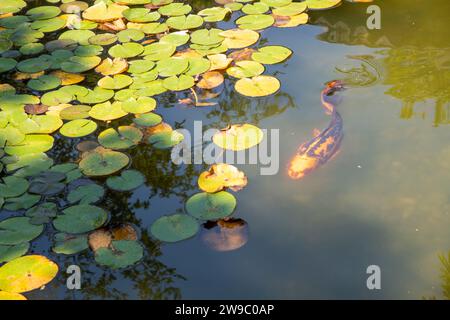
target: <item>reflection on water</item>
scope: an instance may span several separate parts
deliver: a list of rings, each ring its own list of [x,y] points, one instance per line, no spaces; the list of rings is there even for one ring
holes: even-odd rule
[[[214,221],[209,221],[203,224],[202,239],[205,244],[212,249],[218,251],[231,251],[239,249],[247,243],[249,234],[247,222],[241,219],[231,218],[233,219]]]

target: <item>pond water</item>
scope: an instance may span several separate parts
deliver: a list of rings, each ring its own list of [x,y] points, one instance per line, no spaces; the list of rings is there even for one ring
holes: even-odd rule
[[[230,124],[249,123],[264,129],[279,129],[279,172],[274,175],[260,175],[260,165],[235,165],[248,176],[248,186],[235,194],[237,206],[233,216],[238,230],[246,230],[235,235],[239,249],[219,252],[207,245],[205,226],[194,238],[171,244],[156,241],[148,231],[149,226],[162,215],[186,212],[184,206],[187,199],[198,191],[197,178],[207,165],[176,165],[171,162],[169,150],[157,150],[146,144],[127,150],[132,160],[131,167],[145,175],[146,184],[131,192],[107,191],[102,201],[96,204],[110,213],[110,224],[129,223],[134,225],[144,249],[143,261],[124,269],[115,270],[97,265],[90,250],[71,256],[55,254],[52,250],[54,229],[49,224],[43,235],[33,241],[29,253],[47,256],[60,266],[59,275],[43,289],[25,293],[29,299],[236,299],[244,298],[327,299],[401,299],[446,298],[440,255],[447,255],[450,248],[449,226],[450,218],[450,50],[449,2],[444,0],[429,1],[386,0],[369,3],[343,3],[339,8],[310,12],[310,23],[294,28],[270,28],[263,31],[257,47],[264,45],[280,45],[292,49],[293,55],[283,63],[267,66],[265,74],[276,76],[281,82],[281,89],[274,95],[262,98],[249,98],[236,93],[232,81],[226,81],[213,106],[195,107],[178,103],[179,96],[167,93],[157,96],[158,106],[156,110],[171,127],[193,130],[195,121],[202,120],[204,128],[223,128]],[[344,135],[339,152],[327,163],[300,180],[291,180],[287,173],[287,165],[299,146],[312,138],[313,130],[326,128],[330,119],[321,105],[320,93],[327,81],[344,78],[348,84],[338,108],[343,120]],[[80,139],[69,139],[59,136],[49,154],[57,163],[76,162],[79,156],[76,146]],[[82,269],[82,290],[66,289],[66,268],[74,263]],[[368,30],[366,7],[376,3],[381,9],[381,30]],[[366,267],[377,264],[381,269],[381,290],[368,290]],[[213,1],[184,1],[192,4],[195,10],[216,5]],[[238,14],[234,13],[229,21],[216,23],[218,28],[229,30]],[[1,210],[2,219],[24,213]],[[111,124],[128,124],[122,118]],[[104,179],[93,179],[102,184]]]

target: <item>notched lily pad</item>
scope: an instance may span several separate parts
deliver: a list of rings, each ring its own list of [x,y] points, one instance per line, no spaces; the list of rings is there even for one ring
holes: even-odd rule
[[[110,246],[107,248],[102,248],[98,249],[95,253],[95,259],[98,264],[106,266],[115,269],[125,268],[126,267],[134,264],[141,260],[143,256],[143,249],[141,245],[137,241],[123,240],[117,241],[112,241]]]
[[[80,162],[79,165],[82,172],[87,176],[104,176],[112,174],[122,169],[128,165],[130,160],[128,156],[120,152],[114,151],[100,147],[99,147],[94,150],[87,153]]]
[[[145,178],[143,174],[136,170],[124,170],[120,176],[115,176],[109,177],[106,181],[107,186],[111,189],[117,191],[130,191],[135,189],[142,185],[145,181]]]
[[[221,191],[216,193],[198,193],[189,198],[186,203],[186,211],[191,215],[196,218],[203,220],[215,220],[222,219],[231,215],[236,207],[236,201],[235,197],[231,194],[225,191]]]
[[[101,208],[95,206],[84,204],[74,206],[70,207],[62,211],[62,214],[58,215],[53,221],[54,228],[60,231],[66,233],[75,234],[79,234],[91,231],[96,229],[102,226],[107,220],[108,216],[106,212]]]
[[[150,230],[151,234],[156,238],[161,241],[166,242],[176,242],[188,239],[194,236],[198,233],[199,229],[199,225],[197,221],[189,215],[183,214],[176,214],[172,215],[164,216],[158,219],[151,225]]]

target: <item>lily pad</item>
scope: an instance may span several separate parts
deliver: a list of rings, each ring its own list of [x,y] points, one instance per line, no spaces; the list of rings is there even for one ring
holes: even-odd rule
[[[0,245],[16,245],[22,243],[28,242],[36,238],[43,232],[44,228],[42,225],[35,225],[30,222],[30,218],[26,217],[14,217],[6,219],[0,222]]]
[[[130,61],[130,66],[129,64],[128,72],[132,74],[139,74],[147,72],[151,70],[155,67],[156,64],[152,61],[148,60],[133,60],[135,61]]]
[[[61,40],[69,40],[77,42],[80,45],[89,45],[89,39],[94,36],[96,36],[94,32],[90,30],[68,30],[61,34],[58,39]]]
[[[286,6],[290,4],[293,0],[261,0],[261,2],[266,4],[270,6],[270,7],[274,7],[274,8]]]
[[[36,225],[38,225],[50,222],[52,218],[56,217],[58,210],[56,204],[51,202],[47,202],[47,203],[40,204],[29,209],[27,211],[25,215],[30,218],[30,223]]]
[[[84,204],[73,206],[63,210],[62,214],[57,216],[53,221],[54,228],[59,231],[72,234],[79,234],[91,231],[96,229],[102,226],[106,221],[108,217],[107,213],[101,208],[95,206]]]
[[[225,38],[223,44],[230,49],[246,48],[252,45],[258,41],[260,36],[258,32],[251,30],[233,29],[223,31],[219,34]]]
[[[211,166],[209,170],[202,173],[199,177],[198,182],[199,188],[206,192],[212,193],[214,192],[221,191],[226,188],[229,188],[234,191],[238,191],[247,185],[247,178],[243,172],[238,170],[237,168],[229,164],[223,163],[219,163]]]
[[[17,211],[23,209],[28,209],[33,206],[41,200],[41,195],[36,195],[25,193],[19,197],[13,198],[7,198],[5,201],[4,208],[11,211]],[[24,175],[28,175],[34,173],[40,172],[42,169],[41,164],[45,165],[49,162],[40,162],[38,165],[34,164],[34,167],[30,166],[31,167],[24,168]]]
[[[110,45],[116,42],[118,39],[117,35],[112,33],[101,33],[103,34],[98,34],[91,37],[88,40],[89,43],[94,45],[98,45],[105,46]]]
[[[220,7],[213,7],[211,8],[207,8],[200,11],[198,13],[199,16],[202,16],[205,22],[218,22],[224,20],[226,16],[230,11],[226,8]],[[242,7],[242,6],[243,5],[239,6]]]
[[[14,245],[0,245],[0,263],[2,263],[7,262],[22,256],[27,253],[31,245],[27,242],[26,242],[18,244]],[[2,300],[1,293],[0,291],[0,300]]]
[[[144,50],[144,46],[138,43],[129,42],[127,43],[119,44],[115,45],[109,49],[108,54],[115,58],[129,58],[137,56],[141,54]]]
[[[119,19],[123,17],[123,12],[130,7],[119,5],[114,3],[108,5],[103,1],[99,1],[98,3],[90,7],[84,11],[82,15],[84,19],[85,19],[97,22],[106,22],[115,20]]]
[[[176,31],[178,32],[173,32],[168,34],[161,37],[159,41],[169,43],[175,46],[180,46],[185,44],[189,41],[190,37],[190,35],[185,31]]]
[[[213,137],[213,142],[217,145],[223,149],[235,151],[239,151],[248,149],[255,146],[261,142],[263,138],[263,134],[262,130],[255,126],[250,124],[237,124],[229,127],[216,133]]]
[[[38,153],[45,152],[49,150],[53,147],[54,137],[44,134],[34,134],[32,135],[26,135],[24,140],[19,144],[11,146],[7,146],[3,149],[7,154],[12,155],[18,156],[33,153]]]
[[[86,105],[68,105],[67,107],[61,110],[59,114],[61,119],[66,120],[71,120],[84,119],[89,117],[89,112],[91,109],[91,107]],[[75,125],[75,122],[69,125],[68,122],[65,126],[64,130],[68,129]],[[79,122],[81,123],[76,123],[78,125],[82,125],[83,127],[89,123],[87,123]],[[78,133],[73,131],[72,130],[73,134],[78,135]],[[81,133],[83,137],[85,134]]]
[[[293,2],[289,4],[288,5],[279,7],[272,10],[272,14],[279,16],[292,16],[300,14],[307,10],[307,3],[305,2]]]
[[[160,13],[156,12],[157,11],[151,12],[151,10],[150,9],[144,8],[131,8],[131,9],[124,10],[123,15],[128,21],[141,23],[152,22],[159,20],[161,16]]]
[[[79,164],[80,168],[85,175],[90,176],[104,176],[112,174],[122,169],[128,165],[130,160],[128,156],[120,152],[110,150],[102,148],[96,148],[95,150],[88,153],[82,159]]]
[[[0,267],[0,290],[13,293],[20,293],[29,291],[40,288],[50,282],[58,273],[58,268],[57,264],[51,261],[47,257],[36,255],[28,255],[13,260]]]
[[[182,16],[170,17],[166,22],[169,27],[177,30],[181,30],[194,29],[200,27],[203,23],[203,18],[197,15],[193,15],[191,14],[187,16]]]
[[[109,177],[106,181],[107,186],[111,189],[117,191],[130,191],[135,189],[142,185],[145,181],[143,174],[136,170],[124,170],[120,176],[115,176]]]
[[[158,132],[151,135],[148,139],[148,143],[152,145],[154,147],[158,149],[166,149],[171,148],[176,145],[180,143],[184,139],[184,135],[176,130],[173,131],[159,132]]]
[[[280,46],[267,46],[260,48],[251,55],[253,60],[263,64],[274,64],[282,62],[288,58],[292,55],[292,51],[286,47]]]
[[[19,12],[21,9],[27,6],[26,2],[22,0],[2,0],[0,4],[0,15]]]
[[[265,69],[263,65],[255,61],[239,61],[235,63],[235,65],[227,69],[227,73],[231,76],[237,78],[247,78],[257,76],[263,73]]]
[[[153,236],[159,240],[165,242],[176,242],[188,239],[194,236],[198,233],[199,229],[199,225],[197,221],[192,217],[185,214],[173,214],[175,215],[164,216],[155,221],[150,227],[150,231]]]
[[[57,77],[50,75],[43,75],[38,78],[30,80],[27,84],[28,87],[33,90],[40,91],[48,91],[56,88],[60,86],[61,84],[61,80]]]
[[[95,253],[95,259],[98,264],[106,266],[115,269],[125,268],[126,267],[134,264],[143,258],[143,249],[141,245],[136,241],[124,240],[118,241],[112,241],[109,248],[99,248]]]
[[[61,64],[61,69],[66,72],[73,73],[80,73],[93,69],[98,66],[101,62],[101,58],[97,56],[82,57],[78,56],[74,56],[68,59],[68,61]]]
[[[11,58],[4,58],[0,57],[0,73],[6,72],[15,68],[17,64],[17,61]]]
[[[77,98],[79,102],[87,104],[98,104],[106,101],[110,99],[114,96],[114,91],[112,90],[104,89],[99,87],[95,87],[94,90],[89,90],[87,95],[82,96],[78,96]]]
[[[280,83],[278,79],[274,77],[270,76],[261,75],[250,78],[246,78],[240,79],[236,82],[235,87],[236,91],[245,96],[252,97],[258,97],[267,96],[276,93],[280,87]]]
[[[79,235],[76,235],[64,233],[57,233],[54,238],[55,244],[52,249],[54,253],[61,254],[70,255],[78,253],[87,249],[88,247],[87,235],[83,234]]]
[[[64,136],[72,138],[76,138],[86,136],[92,133],[97,129],[97,125],[94,121],[86,119],[77,119],[69,122],[63,125],[60,130],[60,133]]]
[[[122,89],[128,87],[132,82],[133,84],[133,79],[130,77],[126,75],[117,74],[112,77],[108,76],[107,76],[103,78],[98,81],[98,86],[105,89],[117,90]]]
[[[162,117],[159,115],[155,113],[149,112],[150,113],[138,114],[137,114],[133,121],[135,124],[141,127],[151,127],[156,125],[162,122]]]
[[[176,48],[173,44],[165,42],[157,42],[146,46],[142,54],[143,55],[144,55],[146,60],[158,61],[159,60],[170,57],[176,50]]]
[[[186,203],[186,209],[189,214],[198,219],[205,220],[216,220],[225,218],[231,215],[235,209],[236,205],[236,201],[235,197],[231,194],[225,191],[221,191],[216,193],[198,193],[189,198]]]
[[[8,176],[1,179],[0,188],[0,194],[2,198],[18,197],[19,196],[23,194],[27,191],[29,186],[29,182],[26,179],[13,176]]]
[[[51,171],[43,172],[38,175],[39,176],[34,177],[30,184],[29,192],[35,194],[43,195],[48,196],[54,195],[60,193],[64,190],[65,186],[64,180],[66,179],[66,175],[64,173]]]
[[[270,8],[266,3],[262,2],[256,2],[252,4],[251,3],[249,4],[244,5],[242,9],[242,12],[249,15],[259,14],[263,14],[267,12]]]
[[[127,115],[128,113],[123,110],[122,107],[122,102],[116,101],[111,104],[108,100],[107,102],[99,104],[94,105],[90,111],[89,114],[92,118],[99,120],[105,121],[109,121],[113,120],[118,119]]]
[[[170,16],[179,16],[187,14],[191,12],[192,8],[190,5],[181,3],[173,3],[166,5],[159,8],[158,11],[161,15]]]
[[[180,57],[171,57],[158,61],[157,64],[156,69],[161,77],[168,77],[178,75],[182,73],[188,68],[189,64],[188,60],[186,58]]]
[[[90,183],[85,185],[81,185],[68,193],[67,200],[72,204],[76,203],[83,204],[92,204],[97,202],[103,197],[105,192],[103,187],[94,183]]]
[[[100,133],[98,139],[100,144],[106,148],[119,150],[122,149],[126,149],[138,144],[142,140],[143,134],[140,130],[134,127],[130,126],[119,126],[117,130],[113,128],[109,128]]]
[[[169,78],[164,79],[163,84],[164,87],[169,90],[176,91],[180,91],[188,89],[194,86],[195,82],[194,78],[192,76],[184,75],[180,75],[179,77],[175,76],[167,77]]]
[[[122,101],[122,109],[126,112],[137,114],[141,114],[148,113],[152,111],[156,108],[156,100],[150,97],[138,97],[137,99],[132,97],[133,98],[129,98],[126,100]]]
[[[57,16],[61,13],[61,11],[58,7],[54,6],[41,6],[30,9],[25,13],[33,20],[42,20],[49,19],[53,18]]]
[[[305,0],[306,6],[307,4],[308,9],[315,10],[323,10],[332,8],[336,7],[342,3],[342,0]]]
[[[272,26],[275,21],[273,17],[271,15],[259,14],[251,14],[253,15],[249,15],[243,16],[236,20],[236,24],[237,24],[239,28],[244,29],[255,30],[259,30],[267,28],[271,26]]]

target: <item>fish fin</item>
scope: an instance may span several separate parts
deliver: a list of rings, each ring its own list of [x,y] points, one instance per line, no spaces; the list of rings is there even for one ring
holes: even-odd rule
[[[313,137],[315,137],[319,136],[321,132],[318,128],[314,128],[313,131]]]

